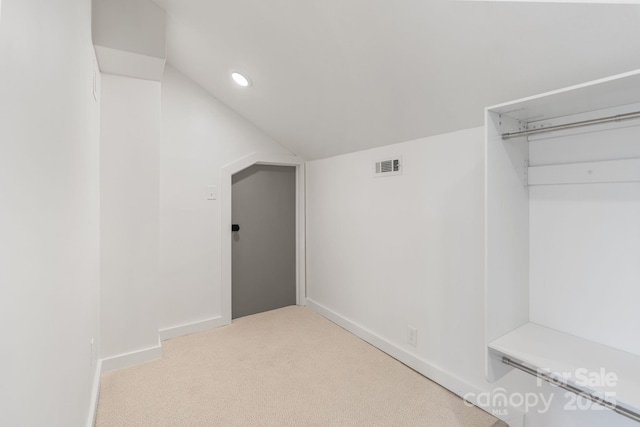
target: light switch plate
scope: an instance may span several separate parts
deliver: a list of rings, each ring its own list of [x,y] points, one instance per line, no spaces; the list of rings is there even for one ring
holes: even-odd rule
[[[209,185],[207,188],[207,199],[210,200],[216,200],[218,197],[217,186],[213,185]]]

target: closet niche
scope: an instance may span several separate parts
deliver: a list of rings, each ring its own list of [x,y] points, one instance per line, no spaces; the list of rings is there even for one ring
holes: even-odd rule
[[[576,393],[588,396],[624,416],[640,421],[640,74],[639,70],[624,74],[492,107],[486,108],[486,299],[487,379],[493,382],[515,368],[557,383]]]

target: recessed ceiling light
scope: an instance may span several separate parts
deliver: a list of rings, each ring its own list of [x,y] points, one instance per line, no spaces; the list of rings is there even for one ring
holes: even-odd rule
[[[232,72],[231,76],[234,81],[239,85],[243,87],[247,87],[251,86],[251,81],[244,75],[238,72]]]

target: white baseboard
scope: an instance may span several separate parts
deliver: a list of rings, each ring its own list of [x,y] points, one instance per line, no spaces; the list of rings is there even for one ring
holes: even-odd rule
[[[110,357],[102,359],[102,373],[128,367],[155,360],[160,359],[162,355],[162,348],[159,336],[158,338],[158,342],[156,346]]]
[[[501,410],[505,408],[496,408],[479,405],[475,397],[488,391],[480,388],[441,368],[401,348],[362,326],[357,324],[337,313],[307,297],[306,302],[308,307],[345,329],[428,378],[477,406],[503,420],[511,427],[524,427],[524,415],[522,411],[512,407],[508,407],[508,414],[504,415],[493,410]]]
[[[162,341],[207,330],[223,326],[227,324],[221,316],[217,316],[212,318],[186,324],[166,328],[159,331],[159,336]]]
[[[92,386],[89,412],[87,424],[87,427],[94,427],[96,418],[100,386],[100,382],[102,370],[102,360],[98,360],[97,362]]]

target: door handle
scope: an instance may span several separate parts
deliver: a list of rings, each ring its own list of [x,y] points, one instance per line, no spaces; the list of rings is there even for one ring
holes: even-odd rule
[[[240,230],[240,226],[237,224],[232,224],[231,229],[232,232],[238,232]]]

